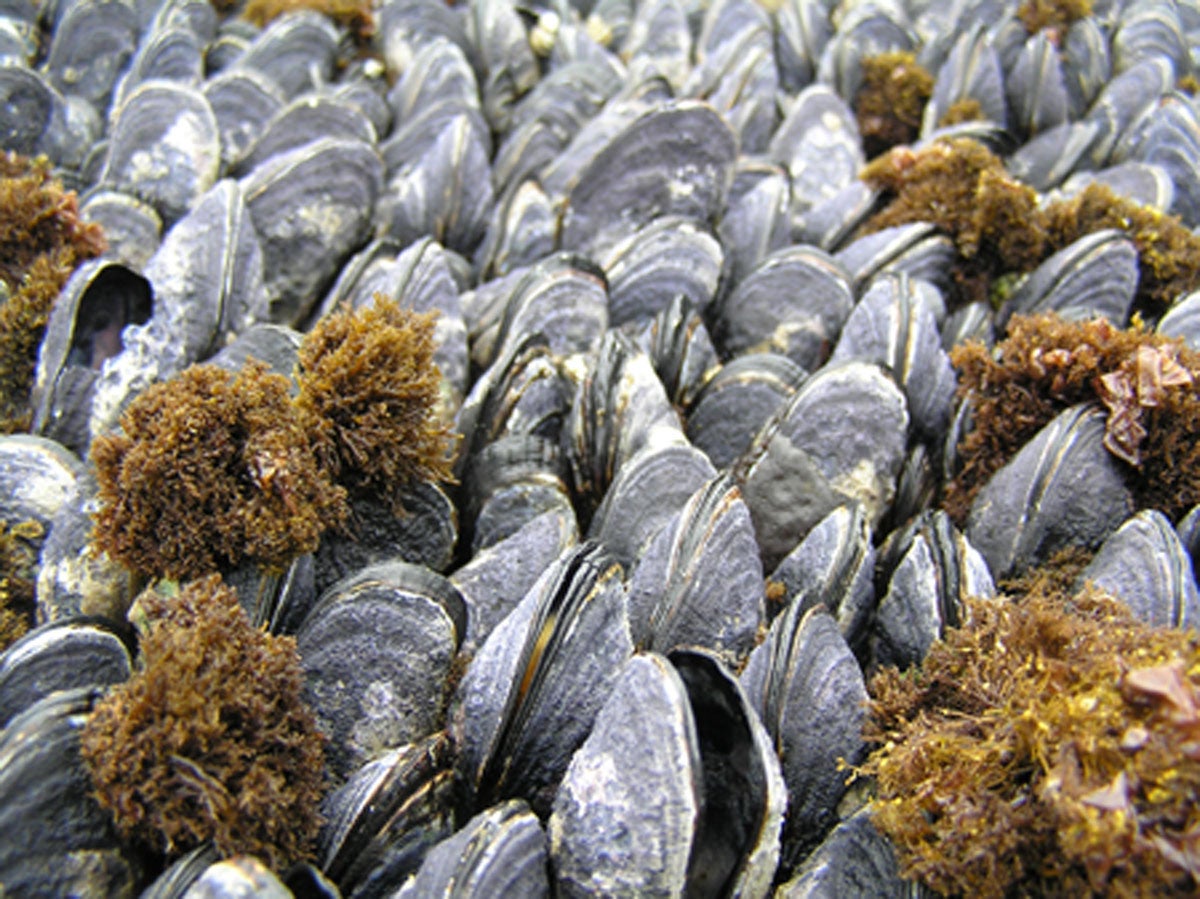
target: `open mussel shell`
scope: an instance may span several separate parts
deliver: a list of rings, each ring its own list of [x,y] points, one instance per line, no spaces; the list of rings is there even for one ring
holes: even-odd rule
[[[331,737],[325,760],[333,778],[344,779],[356,766],[384,750],[398,746],[437,730],[442,723],[443,691],[452,660],[466,632],[466,606],[456,588],[436,573],[401,561],[374,565],[336,584],[321,597],[295,635],[305,674],[305,695],[318,718],[321,729]]]
[[[731,476],[723,473],[700,487],[638,554],[628,583],[628,604],[631,633],[636,647],[665,653],[679,646],[702,646],[738,660],[749,652],[765,615],[762,570],[750,515]]]
[[[788,358],[774,353],[756,353],[737,357],[722,367],[705,382],[687,416],[686,433],[691,443],[706,453],[716,468],[725,469],[744,453],[756,434],[794,393],[806,376],[805,370]]]
[[[552,563],[513,612],[494,629],[473,660],[461,687],[462,733],[458,767],[469,805],[476,808],[513,797],[525,798],[540,815],[547,815],[557,786],[575,750],[583,742],[623,663],[632,653],[620,570],[595,543],[584,543]]]
[[[550,896],[547,840],[541,824],[524,801],[510,800],[478,814],[453,836],[441,842],[428,853],[420,869],[395,895],[397,899],[431,899],[437,897],[464,899],[487,899],[500,896],[517,896],[538,899]]]
[[[127,680],[133,668],[129,650],[122,638],[104,618],[77,618],[45,625],[29,633],[11,645],[0,657],[0,729],[15,716],[55,691],[84,687],[101,688]]]
[[[843,762],[855,763],[866,751],[860,731],[866,714],[867,693],[861,668],[840,632],[836,621],[822,605],[805,609],[808,604],[795,602],[773,623],[765,641],[751,655],[740,681],[758,714],[780,759],[789,796],[781,864],[785,874],[809,853],[836,822],[838,804],[846,789],[846,774],[841,768]]]
[[[150,321],[153,307],[151,285],[143,276],[120,264],[100,259],[83,263],[73,273],[53,306],[39,352],[31,401],[34,412],[33,431],[53,439],[82,454],[87,451],[98,423],[92,419],[97,390],[106,366],[114,376],[122,366],[116,359],[134,342],[128,325],[142,325]],[[128,359],[128,368],[141,370],[135,359]]]
[[[388,896],[403,877],[417,870],[429,849],[452,832],[453,753],[451,743],[445,732],[437,732],[405,746],[390,750],[359,768],[346,783],[326,796],[320,808],[325,821],[317,840],[316,861],[322,872],[347,896]]]
[[[808,607],[822,605],[834,616],[842,635],[850,646],[857,649],[862,642],[875,605],[873,582],[876,555],[869,523],[860,504],[847,504],[836,509],[828,515],[781,561],[769,578],[769,584],[782,588],[782,601],[802,605],[801,615]]]
[[[693,493],[717,473],[703,453],[685,441],[667,440],[646,444],[619,470],[590,523],[588,537],[602,542],[617,561],[628,568],[639,558],[649,542],[670,518],[681,510]]]
[[[666,658],[656,654],[635,655],[622,669],[587,741],[575,756],[562,784],[550,821],[551,855],[559,888],[564,896],[611,895],[766,896],[779,854],[779,834],[784,796],[778,763],[762,727],[733,676],[714,657],[701,652],[678,651]]]
[[[777,251],[764,259],[720,302],[715,314],[714,339],[726,355],[734,356],[751,352],[774,352],[786,356],[801,367],[811,370],[822,364],[855,303],[848,273],[824,251],[804,245],[796,245]]]
[[[1086,319],[1102,316],[1119,328],[1128,321],[1139,278],[1138,252],[1133,243],[1119,230],[1102,230],[1086,235],[1048,258],[1013,292],[997,319],[997,327],[1003,329],[1012,314],[1041,314],[1053,312],[1066,319]]]
[[[630,230],[665,215],[677,215],[703,223],[712,223],[723,207],[737,151],[737,140],[729,125],[712,107],[700,101],[674,101],[644,114],[609,141],[578,175],[567,196],[561,226],[561,246],[601,256]]]
[[[871,896],[877,899],[914,899],[925,894],[920,887],[900,877],[895,851],[890,841],[874,827],[869,809],[862,809],[838,825],[800,867],[793,878],[779,887],[775,894],[776,899],[840,899],[847,896]]]
[[[0,830],[5,836],[0,842],[0,887],[7,896],[133,896],[141,874],[133,860],[124,855],[110,815],[94,798],[90,777],[80,755],[80,734],[98,694],[89,687],[51,693],[12,719],[0,734]]]
[[[849,500],[862,503],[872,523],[878,520],[890,504],[905,455],[909,420],[905,399],[893,379],[877,365],[857,360],[825,367],[808,379],[772,420],[766,424],[733,468],[755,524],[764,567],[771,570],[830,511]]]
[[[1151,625],[1190,628],[1200,627],[1200,600],[1190,555],[1164,514],[1154,510],[1145,510],[1129,519],[1107,538],[1077,580],[1077,586],[1089,583],[1127,604],[1136,616]]]
[[[1041,563],[1056,551],[1068,546],[1096,546],[1124,521],[1133,506],[1120,463],[1104,446],[1105,414],[1093,406],[1076,406],[1063,412],[1040,431],[981,490],[973,503],[967,526],[967,537],[987,561],[994,578],[1000,579]]]
[[[904,668],[921,662],[934,642],[944,636],[947,628],[964,624],[963,600],[968,597],[991,598],[995,593],[993,579],[982,556],[954,526],[944,512],[938,510],[917,520],[909,527],[891,537],[885,546],[879,566],[881,579],[886,578],[887,587],[877,607],[873,628],[872,653],[875,662]]]
[[[889,370],[904,391],[914,427],[925,438],[934,439],[943,433],[950,416],[956,385],[954,370],[942,345],[937,320],[937,311],[942,305],[941,297],[932,285],[910,278],[905,274],[885,273],[874,280],[846,320],[831,361],[835,363],[850,359],[862,359],[879,363]]]

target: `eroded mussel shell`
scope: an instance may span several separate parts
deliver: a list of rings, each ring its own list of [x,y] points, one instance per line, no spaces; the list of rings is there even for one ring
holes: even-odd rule
[[[456,589],[447,580],[426,569],[400,562],[375,565],[338,583],[318,601],[295,636],[305,673],[305,692],[323,731],[330,736],[326,758],[328,769],[335,778],[344,778],[365,760],[437,730],[441,723],[445,684],[450,665],[466,631],[466,607]]]
[[[874,363],[853,361],[826,367],[806,381],[773,420],[766,425],[733,467],[755,524],[764,566],[772,569],[825,515],[848,500],[862,502],[871,521],[878,521],[893,497],[896,479],[904,459],[909,421],[905,400],[894,380]]]

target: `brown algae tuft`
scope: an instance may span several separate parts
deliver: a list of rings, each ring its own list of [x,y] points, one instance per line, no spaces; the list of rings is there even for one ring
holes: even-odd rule
[[[215,575],[177,591],[145,592],[134,607],[135,615],[144,616],[140,668],[128,682],[113,688],[96,704],[81,735],[81,747],[100,805],[110,811],[121,833],[153,851],[173,858],[210,839],[223,856],[254,853],[278,871],[311,854],[320,822],[318,810],[323,774],[323,741],[313,713],[302,701],[303,674],[293,638],[269,635],[252,627],[234,592]]]
[[[28,520],[11,525],[0,522],[0,653],[25,634],[34,621],[35,582],[37,567],[36,543],[44,534],[44,528],[36,521]]]
[[[337,310],[320,320],[306,337],[299,351],[297,402],[323,468],[352,493],[371,493],[385,496],[399,512],[402,491],[413,481],[451,481],[451,458],[455,436],[439,414],[440,372],[433,361],[435,315],[415,313],[377,294],[374,304],[355,311]]]
[[[1085,322],[1067,322],[1053,315],[1012,317],[1006,338],[991,351],[978,341],[955,347],[950,356],[959,376],[959,394],[971,404],[974,426],[957,447],[961,468],[944,493],[943,506],[958,522],[964,521],[976,493],[1033,435],[1069,406],[1090,401],[1101,403],[1108,413],[1104,446],[1126,463],[1128,480],[1139,508],[1157,508],[1175,520],[1200,501],[1200,400],[1196,387],[1200,380],[1200,354],[1175,340],[1150,333],[1138,325],[1122,330],[1101,319]]]
[[[248,0],[241,14],[243,18],[260,27],[287,13],[307,10],[324,14],[337,25],[346,29],[359,45],[366,44],[375,33],[376,25],[371,0]]]
[[[872,820],[897,848],[903,874],[947,895],[1141,896],[1194,894],[1200,883],[1200,710],[1200,638],[1193,632],[1151,627],[1133,618],[1125,606],[1089,588],[1073,598],[1046,585],[1014,599],[968,600],[969,621],[934,644],[921,667],[903,673],[888,667],[873,677],[866,738],[877,747],[860,772],[877,778]]]
[[[1029,34],[1036,34],[1039,30],[1047,29],[1051,31],[1054,37],[1055,43],[1059,43],[1069,27],[1077,21],[1090,15],[1092,11],[1092,0],[1022,0],[1017,9],[1017,16]]]
[[[858,124],[868,158],[873,158],[893,147],[912,143],[918,137],[923,112],[934,88],[934,77],[917,62],[912,52],[895,51],[867,57],[862,60],[862,83],[854,104]]]
[[[980,143],[963,137],[937,141],[917,149],[899,147],[869,163],[861,174],[864,180],[892,197],[885,207],[864,225],[864,234],[915,222],[931,222],[952,237],[962,261],[954,276],[965,301],[986,297],[991,279],[1007,272],[1031,270],[1045,255],[1045,232],[1039,225],[1037,192],[1009,176],[1000,159]]]
[[[301,416],[289,397],[289,380],[254,360],[235,375],[214,365],[192,366],[170,381],[151,386],[122,414],[120,432],[95,439],[91,451],[97,472],[101,508],[95,517],[94,544],[137,573],[188,580],[249,561],[271,569],[285,566],[295,557],[316,548],[321,531],[346,517],[345,496],[319,467]]]
[[[0,258],[0,276],[6,295],[0,302],[0,433],[27,429],[27,401],[33,381],[37,353],[54,301],[78,263],[102,253],[107,245],[99,227],[80,220],[76,194],[65,190],[51,175],[50,163],[45,158],[31,159],[10,152],[0,154]]]

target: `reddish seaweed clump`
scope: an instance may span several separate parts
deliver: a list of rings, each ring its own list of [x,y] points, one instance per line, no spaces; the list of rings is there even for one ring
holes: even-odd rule
[[[275,637],[252,627],[234,592],[213,575],[171,595],[149,592],[140,597],[134,611],[145,616],[140,668],[127,683],[114,687],[95,707],[81,735],[81,750],[99,801],[126,836],[157,853],[175,857],[210,839],[224,857],[245,853],[262,857],[278,871],[311,854],[320,823],[318,812],[323,773],[323,741],[313,713],[302,701],[303,673],[293,637]]]
[[[905,673],[883,668],[869,684],[872,697],[865,737],[877,747],[860,771],[878,779],[872,820],[896,845],[903,874],[946,894],[998,899],[1004,896],[1129,896],[1194,895],[1200,884],[1200,744],[1200,638],[1195,633],[1143,625],[1119,602],[1089,589],[1072,598],[1045,585],[1018,599],[968,600],[969,621],[934,644],[921,667]]]
[[[1156,508],[1175,519],[1200,501],[1200,399],[1195,388],[1200,382],[1200,355],[1175,340],[1155,335],[1138,326],[1120,330],[1103,319],[1071,323],[1052,315],[1011,318],[1007,337],[992,350],[971,341],[952,350],[951,359],[959,374],[959,394],[971,403],[974,425],[957,447],[962,468],[946,488],[942,506],[959,522],[964,521],[976,493],[1033,435],[1066,408],[1082,402],[1097,401],[1108,410],[1105,446],[1127,464],[1128,479],[1139,508]]]
[[[101,508],[95,517],[94,541],[98,547],[141,575],[190,579],[250,561],[269,568],[283,567],[293,558],[316,548],[321,531],[346,517],[345,496],[319,467],[299,412],[289,398],[289,381],[253,360],[236,375],[214,365],[192,366],[172,380],[149,387],[122,415],[120,432],[95,439],[91,451],[97,473]]]
[[[358,44],[365,44],[375,32],[376,26],[371,0],[248,0],[242,12],[242,18],[262,27],[286,13],[307,10],[318,12],[327,16],[336,24],[347,29]]]

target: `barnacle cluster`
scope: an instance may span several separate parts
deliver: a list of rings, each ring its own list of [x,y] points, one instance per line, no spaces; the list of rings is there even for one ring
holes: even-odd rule
[[[310,853],[320,823],[317,809],[322,787],[323,743],[313,713],[302,701],[303,675],[293,638],[273,636],[253,628],[233,591],[215,576],[188,585],[173,595],[151,591],[140,597],[134,610],[144,616],[140,670],[97,703],[81,735],[81,749],[101,805],[110,811],[120,831],[153,851],[174,856],[210,839],[222,855],[256,854],[279,870]]]
[[[1072,598],[1046,578],[1020,597],[968,601],[969,620],[933,646],[921,667],[905,673],[885,668],[873,678],[866,738],[878,746],[861,770],[876,778],[877,795],[872,805],[874,822],[896,845],[903,872],[942,893],[957,895],[1122,896],[1191,895],[1200,885],[1200,809],[1193,800],[1200,787],[1200,635],[1141,623],[1123,605],[1089,587]]]
[[[862,82],[854,105],[858,124],[867,157],[872,158],[897,145],[912,143],[918,137],[923,110],[933,91],[934,78],[916,59],[912,52],[894,51],[866,57],[862,61]]]
[[[36,571],[37,555],[34,542],[43,536],[43,528],[37,521],[29,520],[10,525],[0,521],[0,653],[24,634],[32,621],[34,604],[34,580]]]
[[[1200,380],[1200,354],[1174,340],[1153,334],[1138,324],[1122,330],[1101,319],[1085,322],[1069,322],[1052,315],[1012,317],[1006,338],[992,350],[975,341],[954,348],[950,357],[959,374],[959,393],[971,403],[974,425],[958,446],[961,469],[946,489],[943,505],[956,520],[964,521],[975,494],[1033,435],[1064,409],[1081,402],[1098,401],[1108,410],[1105,446],[1128,465],[1128,480],[1140,508],[1156,508],[1176,519],[1200,500],[1200,400],[1195,389]]]
[[[289,380],[252,360],[236,375],[213,365],[192,366],[170,381],[150,387],[132,403],[121,418],[121,431],[95,440],[92,447],[102,507],[95,517],[95,546],[142,575],[189,579],[249,562],[268,568],[281,568],[296,556],[315,549],[324,530],[342,523],[348,515],[347,491],[380,491],[398,504],[399,491],[412,479],[448,478],[451,434],[436,412],[439,375],[433,360],[433,317],[400,309],[395,302],[378,299],[372,308],[334,313],[316,326],[301,345],[298,397],[289,396]]]
[[[415,480],[451,480],[452,431],[433,411],[439,402],[440,378],[434,360],[434,315],[411,313],[392,302],[378,301],[356,312],[345,309],[328,314],[311,330],[300,348],[297,403],[324,469],[330,471],[336,481],[355,493],[368,492],[387,497],[398,510],[402,487]]]
[[[77,263],[100,254],[106,248],[105,239],[98,226],[85,223],[79,218],[76,193],[64,191],[60,182],[52,178],[50,163],[44,158],[30,159],[11,152],[0,153],[0,278],[7,296],[0,302],[0,434],[27,428],[27,402],[34,375],[37,351],[55,300]]]

